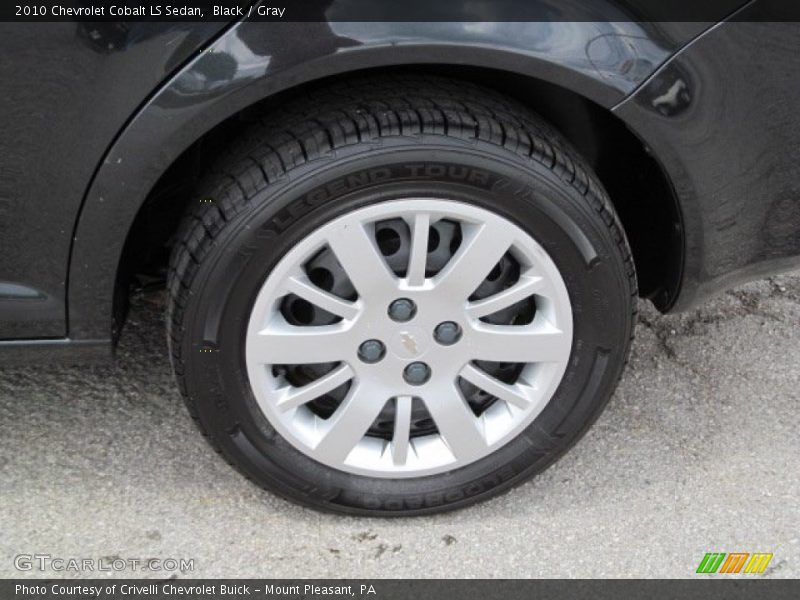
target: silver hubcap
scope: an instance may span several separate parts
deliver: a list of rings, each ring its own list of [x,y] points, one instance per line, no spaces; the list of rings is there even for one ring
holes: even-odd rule
[[[568,292],[555,264],[541,246],[518,226],[492,212],[457,201],[407,198],[358,209],[323,226],[297,244],[279,262],[264,282],[252,309],[246,339],[246,366],[254,396],[265,417],[288,442],[311,458],[339,470],[376,477],[408,477],[434,474],[467,465],[493,452],[524,430],[550,401],[566,369],[572,345],[572,315]]]

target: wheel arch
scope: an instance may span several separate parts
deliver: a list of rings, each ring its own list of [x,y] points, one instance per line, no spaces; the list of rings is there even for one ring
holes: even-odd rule
[[[184,212],[186,198],[172,191],[199,174],[221,141],[230,137],[250,113],[262,111],[311,86],[323,85],[332,78],[398,70],[437,73],[478,82],[518,98],[548,119],[567,136],[590,161],[609,191],[632,243],[643,292],[665,307],[677,288],[681,264],[680,213],[667,178],[640,141],[608,110],[635,88],[637,81],[610,77],[589,63],[570,65],[560,57],[525,56],[508,49],[475,45],[414,43],[392,46],[377,44],[299,60],[297,64],[270,75],[271,56],[265,56],[243,67],[234,47],[244,23],[231,30],[156,93],[118,136],[89,186],[77,224],[71,257],[68,288],[69,332],[70,339],[114,339],[124,316],[130,260],[141,263],[142,253],[152,252],[152,245],[137,242],[150,239],[142,222],[158,222],[163,210]],[[657,221],[637,200],[642,185],[656,190],[654,203],[663,222],[657,233],[636,234],[640,225]],[[613,142],[625,150],[612,161],[603,149]],[[649,179],[637,184],[624,172],[632,166]],[[669,254],[652,250],[653,240],[671,244]],[[167,225],[153,239],[162,240],[171,233]],[[659,264],[657,256],[668,256],[667,264]]]

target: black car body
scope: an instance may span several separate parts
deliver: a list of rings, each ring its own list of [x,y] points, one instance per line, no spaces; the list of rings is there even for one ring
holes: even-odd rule
[[[0,193],[0,361],[24,362],[37,356],[74,361],[107,358],[120,325],[127,265],[123,258],[127,243],[134,265],[141,256],[137,234],[157,245],[166,239],[163,222],[135,228],[158,210],[158,186],[175,166],[191,170],[192,155],[251,106],[279,102],[284,93],[334,77],[387,69],[454,73],[512,93],[555,122],[597,166],[621,214],[637,260],[641,291],[665,311],[689,309],[711,293],[751,278],[798,266],[800,251],[800,206],[796,173],[800,91],[796,50],[800,30],[795,23],[768,23],[772,1],[749,2],[730,22],[669,24],[631,22],[626,12],[613,2],[587,2],[607,21],[568,23],[491,23],[480,29],[465,23],[288,23],[120,24],[31,23],[3,25]],[[731,2],[719,10],[721,19],[740,3]]]

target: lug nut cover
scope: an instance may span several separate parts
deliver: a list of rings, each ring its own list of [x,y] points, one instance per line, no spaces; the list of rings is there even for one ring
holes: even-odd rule
[[[440,323],[435,329],[434,334],[434,339],[439,343],[443,345],[451,345],[456,343],[461,338],[462,334],[461,328],[457,323],[450,321]]]
[[[379,340],[372,339],[364,342],[359,346],[358,353],[359,359],[366,363],[370,364],[379,362],[385,356],[386,350],[385,345]]]
[[[412,319],[415,315],[417,311],[416,304],[411,299],[405,298],[400,298],[391,303],[388,309],[388,314],[391,319],[397,322],[406,322]]]
[[[427,382],[431,376],[431,369],[425,362],[415,362],[406,366],[403,373],[404,378],[406,382],[412,385],[421,385]]]

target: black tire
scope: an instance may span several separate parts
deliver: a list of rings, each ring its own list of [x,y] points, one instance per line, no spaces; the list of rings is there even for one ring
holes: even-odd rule
[[[262,118],[219,161],[196,193],[196,207],[184,221],[170,262],[168,332],[173,367],[181,390],[198,425],[221,455],[256,483],[281,496],[318,509],[361,515],[414,515],[462,507],[507,490],[546,468],[571,447],[597,418],[613,392],[627,360],[635,317],[637,291],[632,257],[622,228],[603,188],[591,170],[561,136],[530,110],[487,89],[441,78],[408,76],[357,80],[330,86]],[[281,437],[255,406],[244,365],[243,337],[253,299],[274,263],[300,238],[337,215],[409,191],[451,196],[497,212],[527,230],[550,254],[565,280],[573,308],[574,330],[573,348],[566,374],[549,405],[522,434],[487,457],[459,469],[433,476],[393,480],[371,478],[335,470],[305,456]],[[480,170],[486,177],[453,181],[448,165]],[[411,176],[402,167],[410,163],[437,166]],[[342,177],[379,170],[390,178]]]

